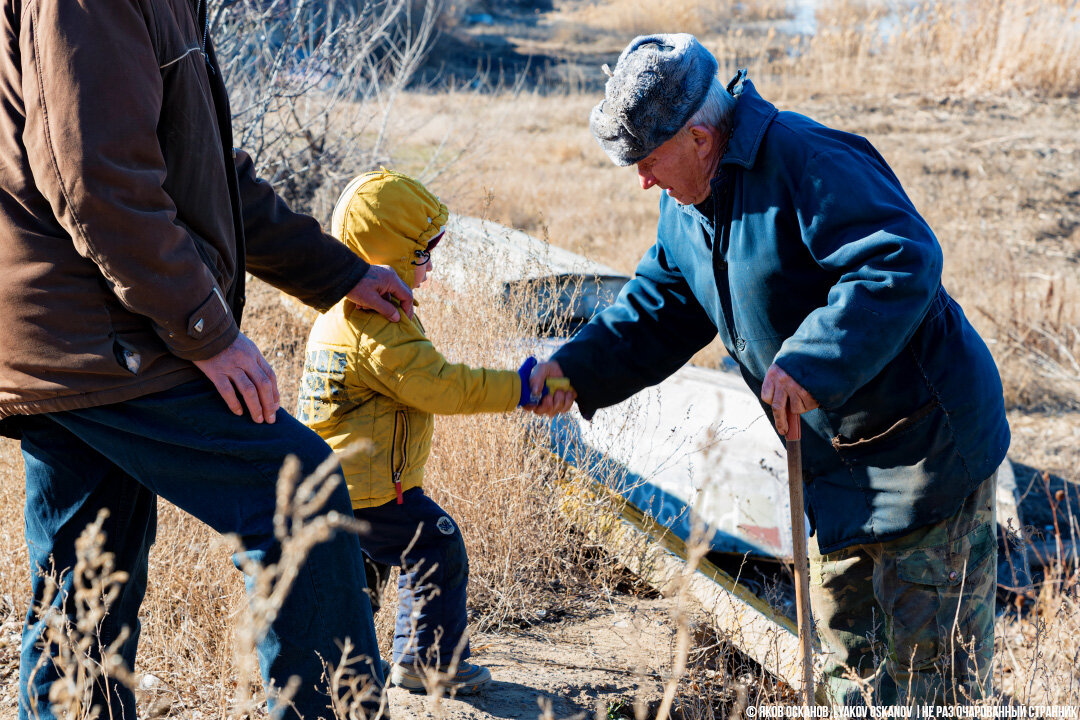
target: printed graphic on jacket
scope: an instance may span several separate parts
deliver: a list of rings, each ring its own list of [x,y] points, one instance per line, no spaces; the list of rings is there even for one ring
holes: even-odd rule
[[[307,352],[297,405],[297,419],[306,424],[324,421],[330,418],[334,408],[344,402],[347,396],[345,383],[346,353],[342,351],[321,349]]]

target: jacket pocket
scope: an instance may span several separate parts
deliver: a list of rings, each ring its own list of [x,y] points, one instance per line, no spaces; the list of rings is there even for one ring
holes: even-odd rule
[[[850,439],[838,434],[831,441],[833,448],[840,452],[859,453],[870,453],[886,448],[897,439],[911,432],[921,426],[938,407],[937,401],[932,401],[899,420],[880,433],[867,438]]]
[[[227,289],[232,279],[232,271],[221,253],[209,240],[180,218],[176,218],[175,222],[189,235],[201,260],[211,273],[217,283],[223,290]]]
[[[140,351],[133,345],[125,341],[114,335],[113,342],[113,350],[115,359],[120,366],[132,375],[138,375],[141,368],[142,358]]]
[[[890,468],[909,467],[930,454],[944,453],[951,444],[951,434],[946,413],[936,399],[931,401],[895,421],[884,430],[874,435],[851,438],[838,433],[831,440],[832,447],[847,464],[871,468]]]
[[[153,18],[149,25],[156,51],[159,65],[164,70],[176,64],[190,55],[195,55],[202,61],[202,35],[191,4],[180,0],[148,4],[153,14]]]
[[[901,555],[897,560],[897,575],[904,582],[944,587],[958,585],[973,574],[979,572],[983,563],[996,548],[996,539],[990,523],[983,523],[966,535],[947,543],[929,548],[920,548]]]
[[[994,590],[996,583],[996,537],[991,523],[982,523],[966,535],[942,544],[905,551],[896,557],[896,581],[875,580],[875,593],[891,617],[892,637],[889,660],[890,670],[910,668],[914,671],[948,671],[951,648],[965,647],[981,664],[992,658]]]

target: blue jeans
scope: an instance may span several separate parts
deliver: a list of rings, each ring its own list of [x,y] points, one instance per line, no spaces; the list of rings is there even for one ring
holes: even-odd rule
[[[235,533],[241,538],[247,557],[265,565],[276,562],[281,549],[273,534],[277,474],[287,453],[298,456],[307,475],[331,453],[326,443],[285,412],[279,410],[275,424],[258,424],[232,414],[209,382],[200,380],[130,401],[80,410],[25,417],[22,421],[22,448],[26,469],[26,537],[32,572],[32,604],[24,626],[20,673],[20,720],[35,717],[30,702],[43,720],[55,717],[46,705],[50,686],[58,677],[41,643],[42,625],[36,609],[45,599],[44,573],[62,573],[61,591],[51,605],[72,614],[71,571],[75,564],[75,540],[103,507],[110,511],[104,525],[107,552],[115,553],[116,568],[131,575],[100,627],[99,646],[109,646],[126,626],[131,634],[119,650],[129,668],[134,667],[139,631],[138,611],[147,585],[147,557],[156,532],[156,498],[161,496],[221,533]],[[361,549],[355,535],[341,532],[312,550],[266,637],[257,646],[263,679],[282,689],[295,674],[302,680],[292,708],[306,720],[331,716],[320,657],[332,663],[341,658],[340,641],[350,637],[358,656],[379,657],[369,603],[366,598]],[[113,681],[95,687],[94,703],[112,709],[102,717],[135,718],[135,703],[131,690]],[[347,489],[341,484],[322,511],[351,512]],[[378,663],[359,663],[356,671],[383,681]]]
[[[393,657],[397,664],[446,664],[451,661],[467,626],[466,594],[469,570],[466,549],[459,529],[451,517],[419,487],[404,492],[401,506],[395,500],[380,506],[354,510],[354,516],[371,524],[370,530],[360,535],[360,542],[366,554],[378,564],[402,566],[398,590],[399,603],[395,627]],[[469,657],[470,651],[467,641],[458,657],[463,660]]]

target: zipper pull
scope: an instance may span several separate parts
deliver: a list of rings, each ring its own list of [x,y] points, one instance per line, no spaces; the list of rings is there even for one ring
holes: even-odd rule
[[[403,504],[403,496],[401,482],[401,472],[396,470],[393,474],[393,480],[396,496],[396,504],[400,505]]]

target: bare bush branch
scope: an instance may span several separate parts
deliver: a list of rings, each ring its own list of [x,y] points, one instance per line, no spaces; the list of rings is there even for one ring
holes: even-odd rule
[[[434,39],[442,0],[382,0],[378,2],[312,2],[308,0],[220,0],[212,13],[219,63],[229,88],[236,144],[253,153],[259,174],[270,182],[294,208],[322,217],[328,216],[335,189],[348,177],[392,160],[388,131],[397,97],[415,75]]]

